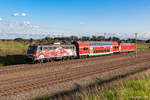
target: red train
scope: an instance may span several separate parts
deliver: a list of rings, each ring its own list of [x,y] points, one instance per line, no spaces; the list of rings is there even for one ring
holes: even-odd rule
[[[77,41],[70,44],[62,45],[58,43],[57,44],[45,45],[36,45],[30,46],[28,47],[27,56],[28,59],[34,62],[53,61],[51,60],[62,59],[68,59],[84,57],[94,56],[110,54],[125,52],[128,52],[135,51],[135,43],[126,43],[108,42],[89,42]]]

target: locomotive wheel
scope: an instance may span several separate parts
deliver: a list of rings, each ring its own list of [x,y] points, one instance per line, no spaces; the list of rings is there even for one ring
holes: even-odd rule
[[[31,63],[36,64],[39,62],[36,60]]]
[[[42,63],[44,62],[44,59],[40,59],[39,62]]]
[[[44,55],[41,54],[39,57],[40,58],[39,61],[41,63],[45,62],[44,61],[44,57],[45,59]]]
[[[69,58],[71,61],[72,57],[72,56],[70,56]]]
[[[69,59],[65,56],[65,57],[62,58],[65,60]]]
[[[63,58],[60,60],[64,61],[65,59],[65,57],[61,57]]]
[[[48,59],[48,62],[51,62],[51,59]]]

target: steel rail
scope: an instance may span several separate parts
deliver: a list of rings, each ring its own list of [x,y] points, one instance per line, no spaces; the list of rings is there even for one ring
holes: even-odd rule
[[[36,74],[27,76],[25,77],[13,78],[5,80],[1,80],[0,83],[0,85],[5,85],[11,83],[21,82],[27,80],[29,81],[35,79],[43,77],[49,77],[49,75],[54,75],[63,73],[67,73],[69,71],[79,70],[75,68],[70,68],[72,69],[66,69],[60,70],[53,72],[53,71],[40,74]],[[103,62],[99,63],[99,64],[103,65],[107,62]],[[108,63],[112,62],[110,63],[116,62],[116,59],[115,61],[111,61]],[[129,58],[124,58],[124,60],[127,60]],[[117,61],[121,61],[122,59],[118,60]],[[85,67],[84,65],[83,67]]]
[[[56,66],[54,65],[60,66],[64,64],[72,64],[73,62],[80,63],[87,61],[92,61],[97,60],[104,59],[104,57],[102,56],[97,56],[99,57],[95,57],[83,59],[79,59],[75,60],[75,59],[67,61],[53,62],[48,63],[44,63],[45,66],[43,67],[44,66],[39,66],[43,64],[38,64],[32,65],[34,64],[19,65],[8,67],[4,67],[0,68],[0,74],[15,73],[13,72],[24,71],[33,69],[37,68],[36,69],[46,68]],[[119,55],[115,55],[111,56],[111,55],[105,57],[106,60],[107,59],[111,59],[112,57],[116,58],[117,57],[121,57],[124,55],[122,54],[117,54]],[[131,54],[131,55],[135,55],[133,54],[135,53]],[[129,54],[124,54],[127,55]]]
[[[12,94],[14,93],[26,91],[32,89],[41,87],[54,84],[70,80],[78,78],[83,77],[94,74],[104,72],[109,70],[113,70],[119,68],[123,66],[126,67],[124,66],[134,65],[136,63],[140,63],[144,61],[147,62],[145,61],[149,61],[150,58],[141,58],[141,59],[133,61],[134,62],[128,63],[123,63],[116,65],[114,63],[114,65],[110,67],[96,68],[91,71],[92,70],[87,71],[83,70],[84,71],[79,71],[78,73],[78,70],[75,74],[71,73],[64,74],[64,76],[61,76],[55,77],[52,79],[44,80],[40,80],[36,82],[32,83],[18,85],[13,87],[7,88],[4,89],[0,91],[0,96],[2,96]],[[99,66],[98,64],[97,66]]]

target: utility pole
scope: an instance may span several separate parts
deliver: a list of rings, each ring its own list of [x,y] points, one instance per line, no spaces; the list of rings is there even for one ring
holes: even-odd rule
[[[136,45],[136,58],[138,56],[137,53],[137,37],[138,33],[135,33]]]

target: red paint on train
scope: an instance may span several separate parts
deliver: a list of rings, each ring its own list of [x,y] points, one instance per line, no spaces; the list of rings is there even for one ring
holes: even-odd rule
[[[43,45],[29,46],[28,53],[27,52],[27,57],[33,61],[35,61],[43,59],[50,59],[48,60],[54,59],[58,59],[56,58],[62,59],[66,57],[72,58],[79,57],[77,58],[84,56],[92,56],[103,55],[116,53],[127,52],[135,51],[135,43],[126,43],[108,42],[94,42],[96,41],[90,42],[88,41],[84,42],[78,41],[68,45],[63,45],[59,44],[59,45],[54,44],[48,45]]]

